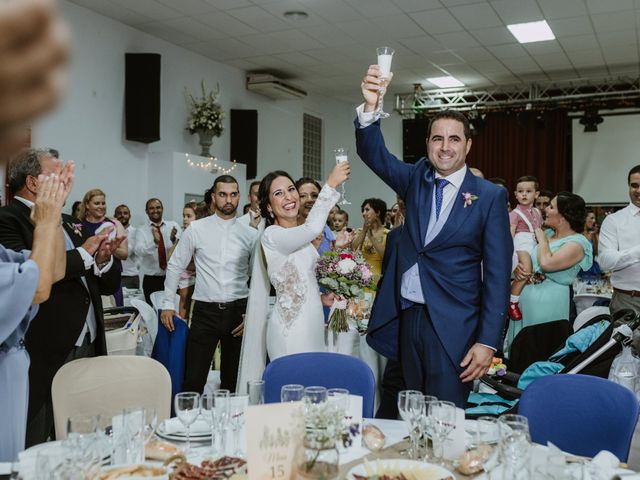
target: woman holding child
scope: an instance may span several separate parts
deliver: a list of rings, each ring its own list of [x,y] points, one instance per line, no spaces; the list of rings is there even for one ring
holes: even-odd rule
[[[522,312],[522,321],[510,320],[506,341],[505,352],[509,352],[513,339],[524,327],[569,318],[569,290],[581,268],[585,270],[591,266],[593,257],[591,244],[582,234],[585,217],[585,202],[580,196],[567,192],[560,192],[547,208],[545,225],[555,231],[548,237],[540,227],[535,229],[537,244],[531,251],[532,270],[528,270],[520,263],[515,272],[516,280],[526,280],[530,282],[524,289],[520,297],[520,308]]]

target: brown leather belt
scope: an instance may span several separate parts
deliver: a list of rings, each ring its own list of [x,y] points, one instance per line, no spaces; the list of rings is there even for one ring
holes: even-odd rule
[[[633,297],[640,297],[640,291],[634,290],[628,291],[630,290],[624,290],[617,288],[613,287],[614,292],[626,295]]]

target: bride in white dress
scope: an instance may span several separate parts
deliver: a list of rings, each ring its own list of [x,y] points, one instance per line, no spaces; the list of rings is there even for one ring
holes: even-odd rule
[[[335,189],[347,179],[349,172],[348,162],[342,162],[335,167],[329,176],[304,224],[297,225],[297,218],[300,205],[299,196],[293,181],[285,171],[270,172],[262,181],[259,190],[260,206],[263,219],[258,229],[264,229],[255,250],[248,305],[245,317],[245,323],[237,389],[243,393],[247,381],[260,379],[265,366],[267,352],[270,360],[286,355],[303,352],[325,351],[324,332],[324,318],[320,293],[315,274],[315,265],[319,254],[310,242],[322,233],[330,211],[341,195]],[[268,305],[270,283],[276,290],[276,301],[270,316]]]

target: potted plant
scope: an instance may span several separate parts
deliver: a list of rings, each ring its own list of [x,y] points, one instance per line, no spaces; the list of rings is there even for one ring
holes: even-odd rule
[[[210,156],[210,148],[213,137],[219,137],[223,131],[224,110],[217,101],[220,91],[218,84],[215,92],[207,92],[204,81],[201,82],[201,97],[194,97],[187,89],[186,94],[190,109],[187,125],[187,129],[191,134],[198,133],[199,137],[199,142],[202,148],[200,156]]]

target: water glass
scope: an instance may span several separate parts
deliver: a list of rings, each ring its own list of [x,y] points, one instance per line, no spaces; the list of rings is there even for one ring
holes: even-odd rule
[[[226,452],[226,432],[229,421],[229,401],[230,391],[226,389],[219,389],[213,392],[214,400],[214,421],[216,433],[216,442],[219,442],[214,448],[214,456],[219,455],[224,455]]]
[[[410,420],[410,416],[409,409],[410,408],[409,401],[412,396],[422,395],[422,392],[417,390],[404,390],[399,392],[398,397],[398,409],[400,416],[407,424],[408,431],[411,435],[412,427]],[[412,448],[409,449],[409,453],[412,457],[414,453]],[[405,454],[405,452],[401,452],[401,454]]]
[[[213,393],[203,393],[200,398],[200,407],[201,415],[206,422],[209,426],[211,431],[211,447],[212,455],[215,454],[215,398]]]
[[[409,395],[406,401],[406,413],[409,426],[409,432],[411,447],[410,453],[413,460],[418,459],[419,455],[418,450],[418,445],[420,434],[420,421],[425,412],[425,402],[423,393],[413,394]]]
[[[500,440],[500,458],[504,479],[511,478],[515,478],[516,472],[521,472],[528,461],[531,442],[528,421],[526,417],[520,415],[508,414],[500,417],[497,422],[499,430]]]
[[[259,405],[264,404],[264,398],[265,382],[262,380],[251,380],[247,382],[247,393],[249,397],[249,405]]]
[[[326,387],[316,386],[312,386],[304,388],[304,394],[303,398],[305,403],[310,404],[317,404],[326,402],[328,394]]]
[[[456,412],[456,407],[452,402],[444,401],[437,401],[429,403],[428,414],[433,431],[432,439],[433,443],[434,463],[444,464],[444,444],[447,437],[455,426]]]
[[[281,402],[283,403],[300,401],[303,399],[304,391],[304,386],[297,384],[289,384],[281,386]]]
[[[229,421],[234,437],[234,450],[233,455],[240,458],[243,458],[243,452],[240,446],[240,432],[245,422],[245,415],[249,400],[249,395],[243,395],[235,394],[231,393],[229,397]]]
[[[438,401],[437,397],[429,395],[423,395],[424,405],[423,414],[418,418],[417,425],[419,435],[422,439],[422,445],[418,445],[419,450],[418,455],[424,461],[430,461],[433,457],[433,450],[430,446],[430,442],[429,440],[432,435],[432,428],[428,414],[430,403]]]
[[[145,458],[144,452],[146,421],[146,409],[143,407],[130,407],[123,410],[124,431],[126,436],[126,441],[127,445],[126,452],[126,463],[131,464],[136,464],[143,463]]]
[[[67,425],[67,436],[70,438],[77,438],[82,435],[94,434],[97,430],[98,424],[98,416],[89,414],[75,414],[68,418]]]
[[[174,401],[174,406],[177,417],[186,429],[187,444],[185,453],[191,452],[190,433],[190,427],[196,420],[200,413],[199,393],[195,392],[181,392],[176,395]]]

